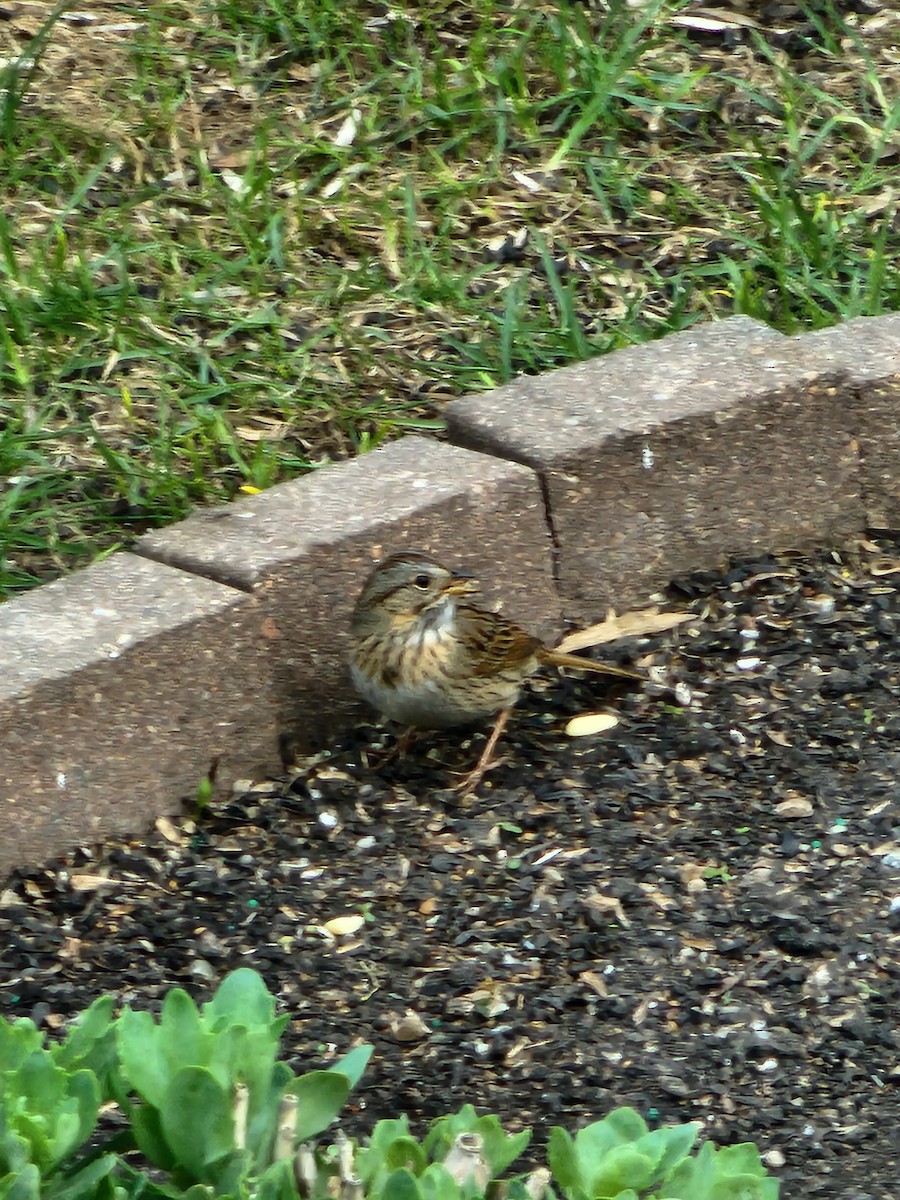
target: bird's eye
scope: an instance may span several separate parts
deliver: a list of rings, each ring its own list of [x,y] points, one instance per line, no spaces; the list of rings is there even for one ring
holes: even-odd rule
[[[421,590],[427,590],[430,585],[431,580],[429,575],[423,573],[416,576],[413,582],[416,587]]]

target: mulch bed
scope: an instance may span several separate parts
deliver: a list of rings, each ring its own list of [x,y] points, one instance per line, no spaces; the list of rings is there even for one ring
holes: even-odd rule
[[[900,540],[885,536],[818,559],[787,556],[736,565],[726,576],[687,580],[670,597],[695,615],[676,632],[631,642],[632,659],[651,675],[647,689],[606,695],[621,724],[603,739],[568,739],[562,731],[568,716],[597,706],[603,686],[591,677],[539,680],[510,725],[505,763],[491,772],[479,795],[460,803],[448,789],[449,772],[471,766],[484,734],[427,736],[401,761],[374,767],[376,727],[354,730],[286,783],[266,784],[196,819],[161,821],[145,841],[109,846],[17,875],[0,898],[0,1008],[6,1016],[30,1015],[54,1029],[104,991],[138,1007],[156,1008],[167,988],[180,984],[202,1000],[230,968],[253,965],[292,1016],[285,1049],[297,1071],[325,1064],[360,1038],[375,1043],[375,1055],[343,1125],[362,1134],[379,1118],[407,1111],[420,1133],[429,1119],[468,1102],[499,1115],[509,1130],[535,1125],[532,1160],[553,1123],[574,1129],[619,1104],[632,1104],[652,1123],[698,1119],[719,1144],[755,1140],[787,1197],[895,1200],[900,1193],[896,1130],[900,1129],[900,818],[896,801],[900,759]],[[360,912],[368,918],[361,930],[335,938],[326,927],[333,918]]]

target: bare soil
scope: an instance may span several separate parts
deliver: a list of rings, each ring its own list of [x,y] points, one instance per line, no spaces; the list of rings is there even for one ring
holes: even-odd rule
[[[537,684],[512,723],[506,762],[491,773],[480,795],[461,804],[448,789],[449,773],[470,765],[484,734],[435,736],[380,771],[369,765],[378,731],[368,726],[336,738],[330,756],[202,816],[161,822],[146,841],[82,850],[67,860],[20,873],[0,896],[0,1005],[7,1016],[31,1015],[54,1030],[103,991],[150,1009],[176,984],[202,999],[230,968],[253,965],[292,1016],[285,1047],[296,1070],[322,1065],[360,1038],[377,1049],[344,1123],[354,1134],[404,1110],[418,1126],[468,1101],[497,1113],[510,1130],[535,1125],[534,1158],[553,1123],[575,1128],[627,1102],[655,1123],[698,1119],[719,1144],[755,1140],[789,1200],[896,1200],[900,1193],[896,1134],[900,1124],[900,820],[896,801],[900,756],[900,541],[887,538],[819,559],[781,557],[737,565],[727,576],[687,581],[673,595],[695,615],[676,632],[631,644],[631,656],[652,678],[646,689],[616,695],[619,727],[600,742],[568,739],[561,731],[569,715],[598,705],[598,682],[559,677]],[[342,939],[328,935],[327,921],[356,912],[368,917],[363,929]]]

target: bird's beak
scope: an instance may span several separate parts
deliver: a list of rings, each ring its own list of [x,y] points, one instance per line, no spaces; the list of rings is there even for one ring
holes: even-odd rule
[[[454,573],[453,577],[443,590],[443,594],[454,596],[470,595],[479,591],[478,583],[473,577],[457,573]]]

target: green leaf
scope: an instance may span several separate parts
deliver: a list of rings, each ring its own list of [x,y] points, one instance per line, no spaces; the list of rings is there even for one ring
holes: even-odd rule
[[[427,1156],[422,1146],[411,1136],[396,1138],[388,1147],[384,1159],[384,1164],[389,1172],[405,1167],[418,1176],[424,1171],[427,1165]]]
[[[556,1183],[564,1189],[572,1200],[602,1200],[635,1190],[640,1192],[667,1179],[686,1158],[696,1138],[698,1126],[693,1124],[662,1128],[651,1132],[642,1117],[632,1108],[623,1107],[612,1111],[607,1117],[584,1128],[573,1138],[562,1128],[552,1129],[549,1141],[548,1161]]]
[[[234,1149],[234,1122],[231,1098],[208,1070],[202,1067],[190,1066],[177,1071],[168,1088],[160,1112],[162,1134],[180,1166],[195,1182],[206,1182],[209,1178],[207,1169]]]
[[[422,1193],[415,1177],[409,1170],[402,1168],[391,1173],[387,1178],[381,1191],[381,1200],[422,1200]]]
[[[5,1105],[9,1122],[7,1132],[18,1134],[30,1144],[29,1158],[46,1174],[86,1141],[95,1127],[100,1105],[99,1085],[92,1072],[85,1070],[69,1073],[55,1066],[49,1052],[43,1049],[31,1053],[15,1071],[8,1072],[3,1079],[4,1089],[11,1100]],[[15,1152],[16,1142],[10,1142],[7,1148]]]
[[[258,1179],[255,1188],[255,1200],[297,1200],[298,1191],[294,1176],[291,1160],[281,1160],[271,1165]]]
[[[526,1129],[514,1135],[507,1135],[496,1116],[487,1115],[479,1118],[475,1129],[484,1139],[484,1154],[489,1164],[493,1178],[501,1176],[516,1159],[524,1152],[531,1140],[531,1129]]]
[[[107,1037],[112,1026],[113,998],[109,996],[100,996],[79,1015],[72,1024],[63,1042],[50,1047],[51,1054],[58,1065],[64,1068],[72,1068],[86,1065],[85,1061],[95,1049],[96,1045]]]
[[[38,1167],[34,1164],[27,1164],[21,1171],[0,1178],[0,1200],[40,1200],[41,1176]]]
[[[563,1127],[552,1127],[548,1142],[548,1164],[557,1185],[570,1193],[584,1189],[579,1168],[579,1161],[574,1139]]]
[[[250,1087],[246,1144],[254,1159],[255,1169],[260,1172],[269,1165],[277,1128],[281,1119],[280,1109],[287,1086],[295,1077],[285,1063],[276,1062],[273,1067],[270,1080],[267,1089]],[[232,1085],[231,1091],[232,1097],[235,1093]]]
[[[116,1169],[119,1160],[116,1154],[104,1154],[70,1176],[56,1179],[45,1193],[46,1200],[78,1200],[82,1197],[96,1197],[98,1185]]]
[[[441,1163],[433,1163],[426,1168],[419,1178],[419,1186],[423,1200],[460,1200],[463,1196],[463,1191],[461,1187]]]
[[[766,1173],[757,1148],[754,1143],[743,1143],[716,1149],[715,1156],[718,1171],[722,1178],[732,1176],[738,1177],[743,1176],[753,1178],[764,1178]]]
[[[133,1011],[130,1007],[126,1007],[121,1014],[116,1025],[117,1042],[122,1070],[128,1084],[147,1102],[159,1108],[162,1104],[169,1078],[169,1065],[160,1045],[159,1029],[150,1013]]]
[[[530,1175],[518,1175],[509,1180],[505,1188],[504,1200],[534,1200],[533,1193],[533,1186]],[[548,1185],[544,1194],[544,1200],[557,1200],[555,1193]]]
[[[202,1066],[208,1062],[212,1039],[204,1030],[197,1007],[191,997],[181,989],[171,989],[164,1000],[157,1032],[158,1044],[164,1045],[166,1059],[170,1064]]]
[[[88,1140],[96,1126],[101,1102],[100,1089],[96,1076],[91,1070],[81,1069],[70,1075],[67,1084],[67,1098],[64,1108],[64,1119],[53,1140],[54,1147],[58,1162],[68,1157]]]
[[[777,1181],[767,1177],[756,1147],[751,1144],[743,1144],[718,1150],[707,1141],[693,1159],[688,1159],[681,1163],[666,1186],[665,1197],[672,1200],[777,1200],[779,1190]]]
[[[212,999],[203,1006],[204,1023],[211,1029],[237,1024],[250,1028],[260,1026],[270,1030],[274,1024],[280,1026],[276,1038],[280,1036],[281,1031],[288,1019],[287,1015],[275,1020],[275,1000],[268,990],[261,976],[254,969],[240,968],[225,976]]]
[[[245,1025],[233,1024],[202,1034],[202,1061],[180,1064],[206,1066],[224,1089],[229,1089],[239,1082],[246,1084],[252,1093],[258,1096],[266,1091],[271,1079],[277,1048],[277,1040],[270,1038],[267,1031],[249,1030]]]
[[[700,1127],[699,1123],[693,1122],[671,1127],[664,1127],[649,1134],[638,1143],[641,1148],[649,1145],[652,1140],[659,1138],[663,1143],[662,1153],[659,1157],[657,1167],[659,1178],[664,1181],[689,1154],[696,1140]]]
[[[43,1049],[45,1040],[43,1035],[29,1018],[20,1018],[12,1023],[0,1018],[0,1073],[16,1070],[30,1055]]]
[[[231,1150],[222,1158],[207,1166],[205,1173],[217,1197],[223,1200],[230,1197],[245,1199],[252,1195],[252,1178],[254,1170],[253,1158],[248,1150]],[[292,1200],[296,1200],[296,1190]]]
[[[58,1066],[66,1070],[85,1068],[91,1070],[97,1077],[101,1090],[101,1097],[104,1102],[114,1098],[121,1092],[121,1077],[115,1027],[112,1017],[113,999],[109,996],[102,996],[97,999],[76,1019],[63,1042],[49,1047],[51,1055]]]
[[[641,1191],[667,1178],[680,1162],[685,1159],[697,1135],[698,1127],[695,1123],[673,1127],[664,1127],[638,1137],[634,1142],[617,1146],[607,1151],[592,1175],[586,1156],[581,1163],[582,1174],[588,1173],[586,1190],[589,1196],[598,1198],[612,1196],[621,1188],[633,1188]],[[622,1133],[630,1126],[623,1123],[617,1128]],[[635,1123],[629,1123],[631,1128],[640,1128]]]
[[[190,1154],[180,1121],[173,1122],[166,1108],[176,1077],[184,1088],[188,1077],[181,1074],[188,1067],[202,1072],[191,1076],[190,1088],[208,1089],[213,1105],[210,1153],[218,1154],[233,1145],[233,1119],[230,1113],[235,1085],[242,1084],[248,1089],[247,1146],[260,1170],[267,1166],[282,1096],[286,1090],[298,1098],[296,1138],[299,1142],[322,1132],[337,1116],[349,1096],[350,1078],[334,1068],[295,1079],[287,1064],[277,1062],[278,1044],[285,1020],[274,1015],[275,1002],[258,973],[243,968],[228,974],[211,1000],[199,1011],[184,991],[175,988],[165,1000],[158,1024],[147,1014],[125,1009],[117,1026],[123,1074],[141,1097],[164,1115],[159,1123],[144,1118],[140,1137],[154,1162],[167,1155],[161,1141],[169,1142],[168,1150],[181,1163],[189,1162],[195,1179],[199,1160],[196,1144]],[[345,1059],[356,1080],[372,1050],[362,1046]],[[229,1112],[228,1137],[220,1121],[227,1106]]]
[[[609,1200],[623,1189],[632,1187],[640,1191],[647,1189],[655,1178],[655,1162],[643,1155],[634,1146],[617,1146],[608,1151],[590,1173],[587,1186],[587,1195],[595,1200]]]
[[[345,1104],[350,1090],[348,1078],[336,1072],[326,1070],[309,1072],[290,1083],[285,1091],[297,1096],[299,1103],[297,1116],[296,1137],[299,1143],[319,1134],[331,1124]]]
[[[473,1106],[466,1104],[457,1113],[439,1119],[432,1124],[424,1143],[426,1151],[433,1158],[442,1160],[450,1150],[459,1133],[475,1132],[484,1140],[483,1153],[490,1167],[493,1177],[499,1177],[530,1143],[531,1131],[527,1129],[516,1135],[507,1135],[495,1114],[479,1116]]]
[[[363,1044],[352,1049],[328,1069],[346,1076],[351,1088],[355,1087],[365,1070],[372,1055],[374,1047],[368,1044]]]
[[[390,1146],[395,1140],[409,1137],[409,1120],[404,1114],[401,1118],[379,1120],[373,1129],[367,1144],[359,1150],[356,1156],[356,1172],[366,1184],[374,1179],[377,1173],[383,1169],[388,1156]]]
[[[575,1149],[582,1163],[582,1171],[591,1176],[605,1154],[614,1147],[636,1141],[648,1133],[648,1126],[636,1111],[627,1107],[617,1108],[605,1118],[586,1127],[578,1132],[575,1138]]]
[[[10,1123],[13,1118],[12,1105],[3,1100],[0,1104],[0,1176],[15,1174],[23,1170],[30,1161],[30,1142],[24,1137],[17,1133]]]
[[[177,1158],[168,1144],[163,1131],[160,1110],[149,1104],[135,1106],[131,1114],[132,1130],[137,1147],[148,1160],[161,1169],[170,1171],[176,1166]]]

